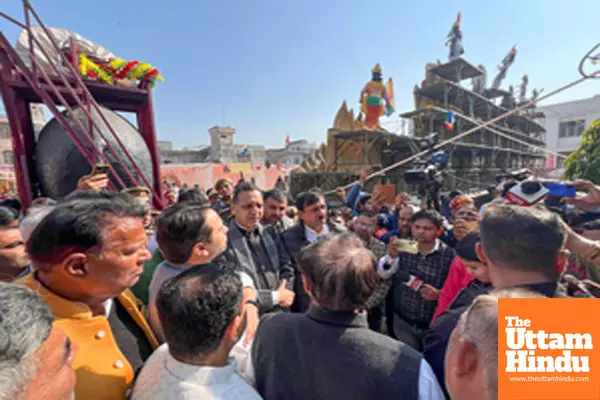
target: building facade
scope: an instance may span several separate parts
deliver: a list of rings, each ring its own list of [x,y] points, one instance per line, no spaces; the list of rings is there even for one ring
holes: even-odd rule
[[[537,108],[546,116],[536,121],[546,128],[546,147],[548,151],[559,153],[566,156],[576,150],[581,141],[581,136],[586,127],[600,117],[600,94],[593,97],[550,105]],[[564,158],[560,157],[549,156],[547,167],[551,169],[563,167]]]
[[[0,115],[0,165],[13,165],[14,161],[13,150],[11,135],[11,131],[8,119],[5,115]],[[36,134],[40,132],[46,121],[45,112],[41,105],[37,104],[31,104],[31,114],[35,132]]]
[[[305,159],[316,151],[317,147],[315,143],[303,139],[301,140],[296,140],[291,142],[283,148],[273,149],[266,149],[266,160],[273,165],[277,165],[279,163],[286,165],[300,165]]]

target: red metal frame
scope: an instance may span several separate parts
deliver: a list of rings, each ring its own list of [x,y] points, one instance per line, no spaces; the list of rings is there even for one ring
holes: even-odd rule
[[[56,41],[27,0],[23,0],[26,24],[21,23],[1,12],[0,16],[14,23],[24,29],[30,31],[30,16],[34,17],[62,58],[62,65],[69,70],[71,76],[66,76],[54,60],[50,58],[43,48],[38,47],[52,68],[55,76],[50,76],[39,64],[33,54],[34,46],[39,44],[33,35],[29,34],[31,69],[27,67],[5,37],[0,32],[0,86],[11,129],[18,189],[23,203],[26,208],[36,195],[35,188],[38,182],[35,172],[33,152],[35,146],[34,131],[30,113],[30,103],[44,103],[50,110],[91,166],[99,159],[103,162],[108,163],[106,159],[95,145],[93,138],[95,134],[100,135],[117,162],[135,185],[143,184],[151,189],[154,206],[159,209],[164,208],[158,149],[156,143],[156,131],[154,121],[152,95],[151,90],[143,83],[137,88],[126,88],[82,79],[78,72],[78,68],[70,63],[59,47]],[[148,182],[114,130],[100,112],[99,104],[114,111],[126,111],[136,113],[139,131],[148,147],[154,172],[152,177],[153,183]],[[79,106],[84,112],[89,122],[88,129],[76,119],[72,119],[84,136],[87,143],[83,143],[71,125],[56,106],[63,106],[69,113],[73,111],[71,106]],[[106,140],[106,136],[92,120],[91,111],[101,117],[102,122],[116,141],[119,149],[132,165],[134,170],[132,174],[119,155],[118,151]],[[113,174],[121,189],[126,186],[113,168]]]

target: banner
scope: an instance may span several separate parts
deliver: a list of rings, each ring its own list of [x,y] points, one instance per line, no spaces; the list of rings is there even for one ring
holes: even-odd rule
[[[537,400],[600,399],[600,321],[597,317],[600,313],[600,299],[580,299],[572,298],[558,299],[536,298],[499,299],[498,318],[498,380],[499,400],[513,400],[518,399]]]

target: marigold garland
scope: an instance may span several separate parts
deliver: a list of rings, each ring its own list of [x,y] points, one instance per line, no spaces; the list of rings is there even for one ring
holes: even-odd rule
[[[155,87],[157,81],[164,81],[164,78],[159,74],[158,70],[148,63],[137,61],[128,61],[118,58],[111,59],[106,63],[99,60],[93,60],[83,52],[79,52],[79,69],[82,76],[102,81],[109,84],[113,84],[118,80],[124,79],[146,81],[150,83],[151,87]]]

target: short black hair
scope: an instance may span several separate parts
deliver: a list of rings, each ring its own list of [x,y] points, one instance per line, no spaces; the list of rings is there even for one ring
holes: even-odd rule
[[[261,193],[262,196],[262,192],[254,183],[246,181],[237,185],[234,192],[232,201],[235,205],[236,204],[238,200],[241,193],[248,192],[257,191]]]
[[[372,196],[369,194],[365,194],[361,196],[360,196],[358,200],[358,204],[362,206],[363,206],[370,200]]]
[[[161,252],[165,259],[176,264],[184,264],[190,257],[194,246],[200,242],[210,243],[212,232],[212,228],[206,224],[206,218],[207,212],[210,208],[210,203],[205,202],[203,203],[178,203],[173,205],[162,212],[157,222],[157,241]]]
[[[208,354],[217,349],[227,328],[236,316],[241,314],[242,286],[241,278],[231,267],[221,262],[214,261],[205,265],[192,267],[165,282],[158,293],[156,303],[158,313],[169,350],[174,356],[187,357]]]
[[[498,267],[515,270],[540,272],[552,279],[557,279],[559,274],[556,269],[556,262],[559,254],[566,240],[566,231],[558,215],[536,207],[523,207],[511,205],[494,205],[486,208],[480,226],[481,243],[486,257]]]
[[[287,200],[286,196],[282,190],[275,188],[273,189],[268,191],[263,194],[263,198],[265,202],[269,199],[272,199],[277,202],[281,203]]]
[[[106,191],[102,192],[83,191],[56,205],[53,209],[36,227],[27,242],[27,251],[34,262],[44,265],[60,263],[69,255],[75,252],[86,252],[93,248],[101,249],[103,242],[103,234],[106,229],[114,224],[116,219],[125,218],[135,218],[144,219],[147,209],[130,195]]]
[[[7,198],[9,199],[4,199],[0,201],[0,206],[4,207],[8,207],[16,211],[17,214],[20,214],[22,210],[22,205],[21,201],[17,198]]]
[[[460,240],[457,243],[455,247],[455,252],[457,256],[461,258],[469,261],[473,261],[480,262],[476,252],[476,245],[481,241],[480,236],[478,232],[470,232]]]
[[[370,211],[362,211],[359,215],[359,217],[366,217],[372,219],[376,217],[376,214]]]
[[[296,208],[300,211],[304,211],[306,207],[309,207],[317,203],[324,198],[323,193],[315,189],[311,189],[311,190],[301,193],[297,196],[296,201]]]
[[[311,285],[312,296],[318,305],[329,310],[352,311],[362,308],[380,282],[380,278],[377,272],[375,256],[356,235],[349,233],[329,234],[321,236],[312,244],[302,249],[298,257],[298,267],[307,280]]]
[[[197,203],[201,204],[208,201],[208,197],[198,189],[190,189],[192,190],[180,191],[177,200],[178,203]]]
[[[429,209],[422,209],[414,214],[412,217],[411,222],[414,223],[419,220],[425,219],[431,221],[438,229],[442,227],[444,222],[443,216],[439,212],[435,210]]]
[[[8,207],[4,206],[0,206],[0,227],[4,227],[8,226],[16,220],[18,219],[18,213],[15,209]]]

